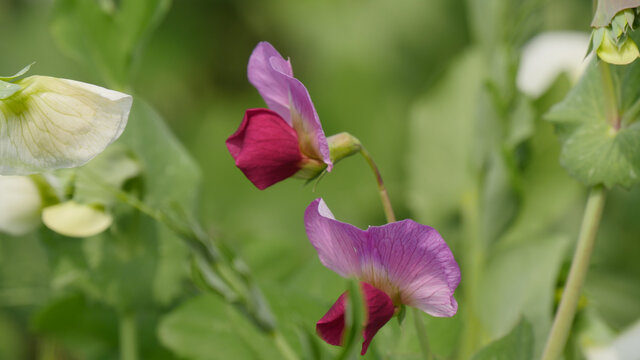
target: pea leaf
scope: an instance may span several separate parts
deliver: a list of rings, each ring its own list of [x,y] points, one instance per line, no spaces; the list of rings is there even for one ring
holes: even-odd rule
[[[214,359],[277,359],[281,357],[270,340],[265,334],[259,332],[256,327],[230,305],[220,298],[212,295],[203,295],[187,301],[163,318],[159,326],[159,336],[162,343],[181,357],[197,360]]]
[[[612,68],[613,82],[619,108],[618,111],[623,120],[621,128],[617,131],[609,124],[605,114],[605,96],[602,84],[601,63],[594,61],[590,65],[583,77],[562,102],[553,107],[546,116],[556,127],[563,142],[563,146],[560,158],[561,165],[574,177],[585,185],[590,186],[602,183],[609,188],[618,185],[628,187],[640,181],[640,142],[638,128],[635,122],[637,115],[638,90],[636,85],[640,78],[637,63],[621,68]]]
[[[603,27],[609,25],[616,14],[622,10],[631,8],[640,7],[640,0],[599,0],[598,5],[591,24],[592,27]]]

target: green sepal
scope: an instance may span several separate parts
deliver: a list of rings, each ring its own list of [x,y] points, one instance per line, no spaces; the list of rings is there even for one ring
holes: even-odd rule
[[[24,67],[12,76],[0,76],[0,80],[5,81],[10,81],[15,79],[27,73],[30,69],[33,64],[35,64],[35,62],[32,62]]]
[[[21,86],[8,82],[0,80],[0,100],[5,99],[11,96],[21,89]]]
[[[397,312],[397,316],[398,324],[401,326],[406,316],[406,306],[404,305],[400,305],[399,309]]]

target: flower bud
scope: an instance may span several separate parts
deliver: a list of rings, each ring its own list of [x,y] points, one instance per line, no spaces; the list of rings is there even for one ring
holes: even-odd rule
[[[36,229],[40,223],[40,214],[42,203],[41,197],[37,186],[29,177],[23,176],[0,176],[0,232],[15,236],[19,236],[24,235]]]

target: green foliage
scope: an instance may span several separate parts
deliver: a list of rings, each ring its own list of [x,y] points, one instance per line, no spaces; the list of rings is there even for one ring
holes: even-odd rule
[[[260,332],[244,317],[240,314],[229,304],[219,297],[210,295],[203,295],[190,299],[162,319],[159,329],[159,336],[163,344],[180,356],[191,359],[276,359],[280,357],[271,340],[264,334]]]
[[[531,326],[525,319],[521,319],[519,323],[504,337],[492,343],[483,349],[474,356],[472,360],[531,360],[534,358],[532,354],[533,342],[533,335]]]
[[[637,128],[633,123],[637,117],[636,102],[638,98],[638,88],[632,84],[637,84],[639,72],[637,62],[625,68],[615,68],[613,75],[613,95],[617,100],[617,118],[612,119],[606,113],[606,99],[612,95],[606,93],[602,70],[602,66],[610,66],[594,60],[579,82],[563,101],[552,108],[545,117],[555,124],[564,143],[560,159],[561,163],[570,174],[587,186],[592,186],[601,183],[608,187],[619,185],[627,187],[637,183],[639,179],[638,174],[640,170],[640,145]],[[614,126],[611,121],[615,121],[619,124]]]
[[[640,7],[640,1],[636,0],[598,0],[597,3],[597,8],[592,21],[591,26],[594,27],[603,27],[609,25],[616,14],[621,11],[625,9]]]
[[[52,32],[60,47],[72,58],[98,70],[110,86],[122,89],[128,86],[130,82],[132,68],[139,60],[142,45],[149,33],[154,30],[169,8],[171,0],[127,0],[119,1],[109,0],[95,1],[73,0],[57,0],[54,12],[54,19],[52,25]]]

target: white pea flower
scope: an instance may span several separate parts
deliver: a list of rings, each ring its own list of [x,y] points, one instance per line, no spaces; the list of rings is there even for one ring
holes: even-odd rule
[[[127,122],[133,98],[126,94],[89,84],[71,80],[42,76],[31,76],[11,83],[1,82],[7,87],[12,86],[8,96],[0,97],[0,175],[24,175],[62,168],[76,167],[85,163],[101,152],[121,135]]]
[[[523,48],[520,65],[517,76],[517,86],[524,93],[533,97],[537,97],[544,93],[560,74],[564,72],[568,73],[573,81],[577,80],[586,67],[588,61],[585,57],[589,43],[589,35],[581,32],[563,31],[542,33],[528,42]]]
[[[36,229],[40,224],[42,201],[40,193],[35,183],[29,177],[23,176],[0,176],[0,232],[16,236],[24,235]]]

